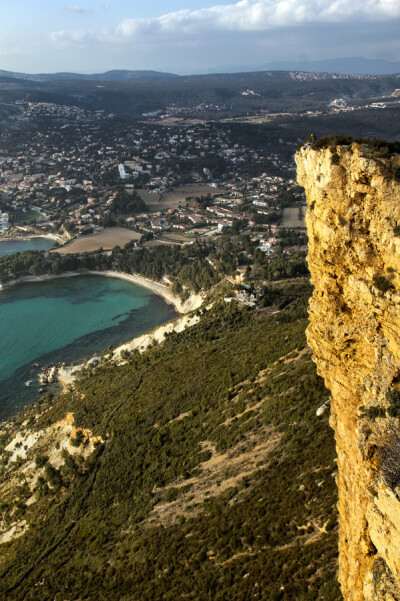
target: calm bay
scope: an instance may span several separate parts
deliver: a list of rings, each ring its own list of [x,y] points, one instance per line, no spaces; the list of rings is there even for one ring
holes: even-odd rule
[[[0,239],[0,256],[5,255],[11,254],[17,252],[22,252],[27,250],[38,251],[44,251],[48,250],[52,248],[54,244],[54,240],[50,238],[40,237],[31,237],[33,238],[19,239]]]
[[[37,283],[24,284],[0,291],[0,420],[6,419],[21,408],[39,397],[39,386],[36,379],[41,366],[62,361],[75,362],[101,352],[110,345],[116,346],[141,334],[153,327],[169,320],[177,315],[173,307],[149,290],[126,281],[96,276],[79,276]],[[33,381],[30,387],[24,386],[27,380]]]

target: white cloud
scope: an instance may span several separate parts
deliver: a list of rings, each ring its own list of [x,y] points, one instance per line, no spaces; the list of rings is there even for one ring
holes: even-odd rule
[[[332,23],[339,23],[357,20],[370,21],[380,21],[400,17],[400,0],[262,0],[241,0],[237,3],[226,5],[218,5],[208,8],[196,10],[182,10],[165,14],[159,17],[150,19],[126,18],[107,33],[131,37],[152,34],[196,33],[212,29],[230,31],[260,31],[283,27],[319,22]]]
[[[186,9],[168,13],[155,18],[126,18],[116,25],[97,31],[88,32],[62,31],[52,34],[51,40],[64,43],[88,40],[106,43],[112,43],[132,40],[145,43],[149,41],[174,40],[195,36],[210,35],[226,32],[270,32],[289,27],[304,27],[321,24],[351,24],[387,22],[400,17],[400,0],[241,0],[235,3],[194,10]],[[76,12],[84,11],[78,6],[71,6],[67,9]],[[105,9],[110,5],[103,5]]]

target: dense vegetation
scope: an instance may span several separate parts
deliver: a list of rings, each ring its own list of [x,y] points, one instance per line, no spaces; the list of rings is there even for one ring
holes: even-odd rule
[[[3,520],[26,519],[30,528],[24,536],[3,546],[3,560],[0,570],[2,599],[27,601],[36,599],[60,601],[66,599],[152,601],[156,599],[235,600],[340,600],[336,579],[337,557],[335,462],[333,436],[326,416],[317,418],[315,412],[328,396],[305,347],[307,286],[282,312],[268,318],[268,309],[252,312],[233,305],[217,305],[205,314],[199,324],[181,334],[171,334],[163,347],[154,347],[141,356],[136,352],[123,367],[105,363],[78,383],[77,389],[53,401],[43,400],[40,409],[31,409],[16,419],[13,428],[44,429],[72,410],[78,428],[89,428],[104,440],[84,462],[62,450],[62,467],[53,467],[47,458],[53,450],[42,449],[35,461],[41,474],[32,491],[37,502],[28,506],[29,488],[21,475],[16,499],[2,499]],[[2,468],[6,479],[26,464],[23,460]],[[3,446],[13,436],[9,430],[3,435]],[[71,442],[82,446],[82,434]],[[31,450],[25,462],[33,461]]]
[[[187,245],[183,248],[179,246],[171,247],[167,246],[157,247],[153,249],[136,248],[129,242],[124,249],[116,246],[110,255],[101,251],[79,255],[36,252],[38,251],[26,251],[0,257],[0,281],[5,282],[14,278],[32,275],[36,276],[46,274],[57,275],[67,271],[96,270],[101,270],[113,269],[127,273],[138,273],[146,277],[156,280],[161,280],[164,275],[173,277],[176,281],[176,292],[180,292],[183,286],[195,292],[209,288],[216,280],[216,272],[205,259],[213,247],[206,244]]]
[[[400,108],[393,107],[382,110],[372,109],[359,110],[352,112],[344,112],[318,115],[318,118],[306,115],[284,115],[265,123],[243,123],[239,122],[221,123],[219,127],[226,127],[235,142],[242,144],[263,152],[275,153],[287,161],[291,161],[298,144],[303,142],[313,131],[317,137],[317,141],[328,136],[337,136],[339,132],[345,132],[346,135],[339,135],[340,139],[358,138],[370,141],[377,139],[400,140]],[[263,163],[259,166],[270,174],[283,175],[282,167],[275,166],[270,162],[267,167]],[[258,165],[249,165],[250,161],[241,167],[244,172],[257,174]],[[384,146],[389,145],[385,140]]]
[[[77,255],[26,251],[0,257],[0,282],[5,282],[19,277],[48,274],[57,275],[67,271],[95,270],[102,271],[111,269],[127,273],[137,273],[154,280],[161,280],[165,275],[173,280],[173,291],[184,297],[188,297],[188,291],[197,292],[208,289],[226,275],[233,275],[239,266],[246,266],[255,279],[273,280],[298,276],[309,275],[304,252],[298,252],[290,256],[278,252],[273,258],[268,258],[250,241],[249,236],[239,236],[233,239],[227,236],[214,243],[199,242],[183,246],[159,246],[151,249],[134,247],[134,243],[127,243],[123,249],[116,245],[110,254],[99,251]],[[291,244],[304,243],[302,236],[289,230],[283,230],[281,234],[286,245]]]
[[[339,131],[347,133],[339,138],[385,138],[391,140],[399,139],[400,135],[399,120],[400,108],[392,107],[384,110],[370,109],[319,115],[318,117],[306,115],[284,115],[265,123],[245,123],[237,122],[221,123],[219,127],[227,127],[234,141],[259,150],[276,153],[287,161],[291,159],[298,143],[302,143],[313,131],[318,139],[327,136],[337,136]],[[269,165],[269,173],[273,172]],[[279,175],[279,167],[276,173]]]
[[[146,211],[147,208],[146,205],[140,197],[133,191],[131,193],[122,188],[117,193],[111,204],[110,208],[111,214],[124,215],[130,215],[135,214]]]

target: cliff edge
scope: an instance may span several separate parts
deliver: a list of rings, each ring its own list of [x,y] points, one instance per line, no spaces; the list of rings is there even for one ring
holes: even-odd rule
[[[340,526],[339,541],[339,579],[345,600],[400,600],[400,282],[400,156],[386,152],[386,158],[369,146],[353,142],[342,146],[305,145],[297,153],[298,182],[306,189],[308,208],[306,218],[309,237],[309,266],[314,290],[309,309],[310,324],[307,331],[308,343],[312,349],[317,368],[331,392],[331,424],[335,431],[337,451]]]

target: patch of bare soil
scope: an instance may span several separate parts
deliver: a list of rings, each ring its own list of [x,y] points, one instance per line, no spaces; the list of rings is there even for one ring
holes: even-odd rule
[[[312,353],[311,348],[307,346],[305,346],[297,355],[293,357],[289,357],[284,360],[284,364],[288,364],[294,361],[298,361],[300,359],[304,356]]]
[[[199,465],[200,472],[197,476],[184,480],[178,480],[153,492],[167,492],[171,489],[179,489],[179,497],[171,502],[163,502],[156,505],[146,521],[147,525],[161,524],[168,526],[176,522],[181,516],[190,517],[201,511],[202,505],[206,500],[220,495],[229,488],[236,487],[243,478],[250,476],[255,471],[260,469],[267,469],[269,454],[275,449],[281,438],[282,434],[277,432],[272,428],[264,428],[255,434],[250,434],[247,438],[225,453],[218,453],[213,442],[205,440],[202,444],[202,450],[212,452],[211,458]]]

